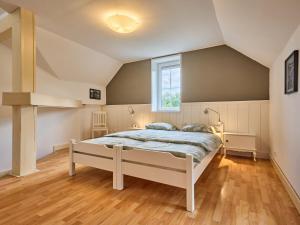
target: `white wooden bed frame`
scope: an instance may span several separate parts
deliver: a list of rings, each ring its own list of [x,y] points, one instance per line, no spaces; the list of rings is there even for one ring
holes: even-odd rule
[[[69,153],[70,159],[70,166],[69,175],[71,176],[75,175],[75,164],[77,163],[113,172],[113,188],[119,190],[123,190],[123,176],[127,175],[153,181],[161,183],[186,189],[186,207],[188,211],[193,212],[195,207],[194,192],[194,185],[200,176],[222,146],[206,155],[204,159],[199,163],[194,163],[192,155],[187,154],[185,158],[176,157],[170,153],[166,152],[157,152],[137,149],[123,150],[123,145],[116,145],[112,148],[109,148],[103,145],[80,142],[76,143],[76,141],[72,139],[70,143]]]

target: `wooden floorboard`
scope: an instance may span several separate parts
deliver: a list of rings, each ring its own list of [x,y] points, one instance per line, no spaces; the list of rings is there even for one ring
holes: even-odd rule
[[[196,209],[194,213],[185,212],[185,191],[182,189],[130,177],[125,177],[125,189],[122,191],[112,190],[112,173],[92,168],[82,166],[77,169],[77,175],[73,177],[68,177],[68,151],[61,150],[38,162],[39,172],[26,177],[18,178],[7,176],[0,179],[0,224],[11,225],[34,225],[49,224],[62,225],[69,224],[78,225],[85,224],[89,225],[98,224],[120,225],[125,224],[173,224],[234,225],[275,224],[300,225],[300,217],[297,211],[279,180],[270,162],[266,160],[259,160],[255,163],[251,159],[234,157],[223,158],[218,154],[198,181],[195,188],[196,204]]]

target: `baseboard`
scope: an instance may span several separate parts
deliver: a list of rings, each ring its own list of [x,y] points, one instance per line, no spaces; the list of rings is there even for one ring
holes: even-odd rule
[[[300,214],[300,198],[292,186],[283,172],[275,160],[271,157],[270,156],[271,162],[279,178],[283,184],[283,185],[288,193],[291,199]]]
[[[53,148],[53,152],[60,150],[66,149],[69,148],[69,144],[62,144],[58,145],[54,145]]]
[[[227,153],[227,155],[232,155],[236,156],[249,157],[253,158],[253,157],[252,153],[247,152],[243,152],[233,151],[228,150]],[[270,158],[269,153],[261,152],[257,152],[256,158],[263,159],[268,159]]]
[[[11,170],[8,170],[4,171],[0,171],[0,177],[7,176],[5,175],[10,175],[11,174]]]

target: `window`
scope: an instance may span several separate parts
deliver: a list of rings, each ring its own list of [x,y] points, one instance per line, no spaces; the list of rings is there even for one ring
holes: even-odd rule
[[[155,59],[153,59],[151,64],[152,70],[152,111],[179,111],[181,102],[181,59],[180,55],[171,56]]]

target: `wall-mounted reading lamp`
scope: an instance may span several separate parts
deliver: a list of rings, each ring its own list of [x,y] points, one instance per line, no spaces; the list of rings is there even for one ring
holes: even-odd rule
[[[132,106],[128,106],[128,111],[131,116],[131,122],[132,122],[131,126],[132,128],[136,128],[137,126],[134,122],[134,117],[133,119],[135,112]]]
[[[222,135],[224,131],[224,125],[220,118],[220,113],[217,111],[208,107],[206,109],[205,107],[204,114],[208,114],[209,112],[210,111],[211,111],[217,114],[218,116],[218,124],[214,126],[216,129],[218,133],[219,131]],[[223,136],[221,136],[221,137],[223,141]]]
[[[135,113],[135,112],[132,106],[128,106],[128,110],[129,114],[133,117]]]
[[[211,111],[217,114],[218,116],[218,123],[221,123],[220,117],[220,113],[217,111],[210,108],[206,108],[204,111],[205,115],[206,114],[210,113],[208,112]]]

